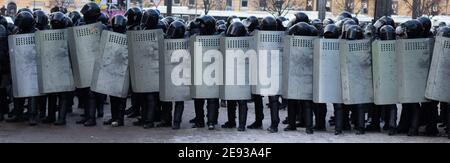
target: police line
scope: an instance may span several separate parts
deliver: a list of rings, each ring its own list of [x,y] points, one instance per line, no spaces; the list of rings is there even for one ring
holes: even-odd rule
[[[220,35],[206,36],[193,36],[189,39],[165,39],[162,30],[129,31],[126,35],[103,30],[100,23],[68,28],[67,29],[39,31],[34,34],[9,35],[9,44],[14,97],[31,97],[49,93],[72,91],[76,88],[85,88],[90,87],[92,91],[116,97],[127,97],[131,85],[132,91],[139,93],[160,92],[162,101],[185,101],[194,98],[219,98],[227,100],[242,100],[251,99],[251,94],[270,95],[280,95],[287,99],[312,100],[317,103],[334,103],[355,104],[374,103],[380,105],[403,103],[416,103],[431,100],[450,102],[450,87],[448,83],[450,76],[450,60],[449,55],[450,39],[442,37],[430,38],[390,40],[385,41],[328,39],[306,36],[287,36],[285,32],[275,31],[257,31],[250,37],[225,37]],[[260,82],[252,83],[248,80],[239,85],[217,84],[205,84],[179,85],[180,81],[173,81],[173,76],[181,75],[178,80],[195,83],[199,80],[209,83],[215,83],[218,78],[222,80],[241,78],[246,79],[268,77],[269,83]],[[258,59],[254,62],[245,60],[229,61],[231,50],[254,50],[258,56],[264,51],[269,51],[267,61]],[[208,70],[213,60],[205,61],[204,55],[210,50],[220,51],[224,60],[212,66],[218,69]],[[208,72],[217,78],[205,79],[201,74]],[[194,54],[199,46],[202,50],[199,56]],[[173,55],[181,55],[175,60]],[[224,72],[213,72],[220,69]],[[256,71],[251,71],[252,66]],[[237,70],[238,67],[245,70]]]

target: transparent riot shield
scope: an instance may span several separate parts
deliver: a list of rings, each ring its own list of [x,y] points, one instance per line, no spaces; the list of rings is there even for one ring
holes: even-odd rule
[[[432,58],[427,84],[425,96],[426,98],[438,101],[450,103],[450,84],[449,86],[450,78],[450,38],[442,37],[436,37]]]
[[[427,81],[431,60],[431,49],[430,45],[433,40],[428,38],[423,39],[402,39],[396,41],[397,70],[398,80],[398,98],[400,103],[411,103],[426,102],[425,93]]]
[[[160,73],[160,101],[187,101],[191,99],[190,94],[191,70],[191,58],[189,50],[189,39],[165,39],[164,42],[163,47],[160,47]]]
[[[96,23],[87,25],[72,27],[68,29],[69,33],[69,46],[73,72],[74,76],[75,86],[78,88],[86,88],[91,86],[92,75],[96,56],[99,54],[99,48],[101,33],[103,29],[103,25],[99,22],[100,23]]]
[[[12,82],[13,96],[17,98],[40,96],[38,80],[37,63],[37,57],[35,41],[35,34],[20,34],[16,35],[10,35],[8,38],[10,57],[11,70]]]
[[[256,45],[255,48],[258,57],[257,62],[257,74],[252,74],[252,76],[256,76],[257,81],[256,85],[252,86],[252,93],[255,94],[266,96],[281,95],[282,93],[281,89],[282,77],[282,65],[284,44],[283,43],[285,35],[285,31],[255,31],[254,37]]]
[[[37,31],[35,35],[37,51],[38,65],[38,69],[39,89],[41,93],[50,93],[65,92],[74,91],[75,87],[71,63],[70,60],[68,44],[68,34],[67,29],[63,29],[59,30],[51,30]]]
[[[163,41],[163,32],[160,28],[155,30],[133,31],[127,31],[129,62],[130,68],[131,84],[133,92],[140,93],[144,93],[159,92],[159,47],[162,47]]]
[[[314,63],[313,74],[313,101],[316,103],[343,103],[342,96],[342,84],[340,72],[340,56],[339,52],[340,50],[339,39],[316,39],[314,44],[313,65]]]
[[[314,51],[313,47],[314,41],[317,37],[295,36],[287,36],[284,41],[284,50],[282,66],[283,73],[282,88],[282,97],[287,99],[306,100],[313,100],[313,51]]]
[[[219,50],[220,48],[220,35],[214,35],[212,36],[194,36],[190,38],[191,66],[191,78],[192,84],[190,88],[192,98],[208,99],[209,98],[219,98],[219,85],[221,84],[222,72],[220,71],[222,68],[221,64],[222,56]]]
[[[397,71],[395,47],[395,40],[385,41],[377,40],[372,43],[372,56],[373,76],[374,98],[374,103],[378,105],[383,105],[394,104],[398,103],[397,86]]]
[[[342,95],[344,104],[358,104],[373,103],[373,86],[372,61],[370,41],[369,38],[365,40],[356,40],[352,41],[346,40],[340,40],[340,63],[341,69],[342,91]]]
[[[253,37],[221,37],[221,51],[224,57],[223,69],[224,71],[223,75],[224,83],[220,87],[220,98],[224,100],[250,100],[251,98],[250,72],[252,71],[250,66],[250,62],[255,61],[256,57],[256,53],[252,45]]]
[[[126,98],[128,94],[129,89],[129,85],[130,76],[129,78],[128,58],[127,39],[126,35],[109,31],[103,31],[100,43],[100,52],[95,61],[92,83],[90,89],[95,92],[116,97]]]

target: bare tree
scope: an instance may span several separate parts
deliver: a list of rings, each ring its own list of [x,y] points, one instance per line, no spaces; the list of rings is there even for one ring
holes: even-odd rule
[[[280,16],[284,16],[295,6],[301,6],[302,3],[303,5],[306,1],[287,0],[267,0],[266,3],[267,3],[266,6],[267,6],[266,11],[267,11],[272,15],[276,17]]]
[[[337,9],[337,11],[348,11],[348,12],[356,14],[356,15],[360,13],[363,8],[360,0],[359,1],[351,0],[335,0],[335,1],[333,5],[335,5]]]
[[[440,4],[441,0],[403,0],[404,4],[410,9],[410,13],[412,13],[412,18],[416,18],[423,15],[426,15],[430,17],[440,14],[442,7],[438,4]]]

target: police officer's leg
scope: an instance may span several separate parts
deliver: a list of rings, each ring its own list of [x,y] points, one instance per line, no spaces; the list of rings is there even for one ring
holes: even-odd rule
[[[29,107],[28,114],[29,125],[32,126],[33,126],[37,125],[38,121],[38,97],[30,97],[29,100],[29,104],[28,102]]]
[[[246,127],[249,129],[261,129],[262,127],[262,120],[264,119],[263,108],[264,108],[262,96],[261,95],[257,95],[253,94],[252,96],[253,96],[255,111],[255,122],[248,126]]]
[[[344,125],[344,108],[343,104],[333,104],[334,109],[335,121],[335,135],[337,135],[342,134]]]
[[[102,94],[98,93],[96,95],[96,104],[97,118],[103,118],[104,114],[104,108],[105,100],[107,99],[107,95]]]
[[[373,107],[374,108],[370,110],[369,113],[371,113],[371,119],[370,123],[367,127],[367,131],[376,132],[381,132],[380,121],[382,108],[386,107],[385,106],[377,105]]]
[[[306,132],[308,134],[313,134],[313,102],[310,100],[302,100],[301,102],[302,104],[304,120],[305,124]]]
[[[237,101],[233,100],[227,100],[227,116],[228,120],[224,125],[223,123],[222,128],[235,128],[236,126],[236,113]]]
[[[144,111],[142,116],[145,117],[144,126],[144,128],[148,129],[149,128],[154,128],[155,116],[155,111],[157,108],[157,93],[147,93],[144,95],[145,99],[143,103],[143,109]]]
[[[419,133],[420,119],[420,104],[418,103],[412,103],[414,104],[409,104],[411,105],[410,109],[411,111],[410,124],[411,124],[407,135],[410,136],[417,136]]]
[[[447,118],[447,128],[446,132],[449,139],[450,139],[450,113],[449,108],[450,110],[450,105],[448,103],[444,106],[446,106],[447,112],[446,116]]]
[[[161,123],[156,126],[159,127],[171,127],[172,125],[172,117],[173,103],[171,102],[165,102],[161,101],[162,105],[161,119]]]
[[[314,129],[318,131],[325,131],[326,129],[326,120],[327,108],[327,104],[323,103],[315,103],[315,107],[313,111],[314,111],[315,121],[315,125]]]
[[[24,106],[25,102],[25,98],[14,98],[13,100],[14,104],[14,108],[12,112],[12,117],[6,120],[6,122],[22,122],[24,121],[23,116]]]
[[[411,108],[410,109],[411,104],[402,104],[402,109],[400,117],[400,119],[397,130],[398,133],[407,133],[410,127]]]
[[[4,88],[0,88],[0,122],[4,120],[4,115],[8,113],[9,111],[9,106],[7,98],[8,94],[7,96],[7,90]]]
[[[96,104],[100,101],[96,101],[100,99],[101,98],[96,98],[99,97],[96,92],[89,91],[88,96],[88,103],[85,109],[89,110],[88,111],[87,115],[84,116],[87,117],[87,121],[84,124],[84,126],[88,127],[95,126],[96,124],[96,113],[98,105]],[[103,102],[102,100],[101,102]]]
[[[352,107],[355,112],[356,113],[351,113],[356,115],[356,121],[355,125],[356,130],[356,134],[359,135],[365,134],[365,113],[366,109],[371,109],[372,104],[359,104],[352,106]]]
[[[69,110],[72,106],[70,100],[71,102],[71,97],[70,92],[64,92],[59,94],[59,106],[60,108],[58,114],[58,120],[53,124],[58,126],[62,125],[65,125],[66,123],[66,117]]]
[[[438,104],[440,104],[436,101],[430,101],[432,102],[424,103],[423,104],[423,113],[425,114],[426,118],[426,135],[429,136],[437,136],[437,135],[439,132],[437,127],[438,115]]]
[[[208,129],[210,130],[214,130],[215,128],[215,126],[218,122],[218,109],[220,108],[220,104],[219,99],[207,99],[207,116],[208,120],[207,125],[208,123]]]
[[[194,106],[196,118],[195,117],[196,121],[192,127],[195,128],[201,128],[205,127],[204,113],[204,109],[205,99],[194,99]]]
[[[182,101],[178,101],[176,102],[175,102],[174,119],[172,128],[176,130],[176,129],[180,129],[180,126],[182,121],[182,117],[184,109],[184,102]]]
[[[47,110],[47,101],[48,95],[43,95],[45,96],[39,96],[38,99],[38,109],[39,119],[45,119]]]
[[[139,96],[135,93],[132,93],[131,96],[131,106],[126,112],[126,113],[129,119],[130,118],[134,118],[139,116],[140,114],[140,106],[138,100],[139,102],[138,97]]]
[[[287,114],[288,122],[288,126],[283,130],[286,131],[292,131],[296,130],[296,121],[297,113],[299,110],[300,105],[300,101],[299,100],[295,100],[289,99],[287,101],[287,110],[288,110]]]
[[[47,117],[41,122],[46,123],[54,123],[56,120],[57,104],[57,94],[48,94],[47,98],[48,100],[48,110]]]
[[[81,120],[80,120],[75,123],[80,124],[84,124],[89,118],[89,108],[88,110],[89,101],[88,99],[90,95],[90,91],[89,88],[84,88],[76,90],[78,91],[77,95],[79,100],[79,103],[78,108],[80,108],[84,109],[84,115]],[[94,97],[94,101],[95,103],[95,99]],[[93,107],[95,108],[95,104]]]
[[[111,96],[110,97],[110,104],[111,114],[111,118],[108,120],[103,122],[103,125],[110,125],[118,118],[117,113],[118,115],[118,109],[119,111],[118,107],[119,105],[118,98]]]
[[[239,100],[238,102],[239,108],[239,122],[238,131],[245,131],[247,119],[247,114],[248,110],[247,101],[243,100]]]
[[[389,119],[389,135],[394,135],[396,134],[397,124],[397,105],[393,104],[395,105],[389,105],[385,106],[385,107],[388,112],[389,116],[388,115]]]
[[[447,121],[448,121],[447,117],[448,107],[448,103],[442,102],[440,104],[440,114],[439,112],[441,124],[440,123],[439,127],[446,127]]]
[[[117,127],[124,126],[125,109],[126,107],[127,98],[123,98],[110,96],[110,98],[115,98],[116,104],[117,106],[115,108],[115,117],[112,123],[111,122],[112,127]]]
[[[157,100],[156,102],[156,106],[154,112],[154,122],[160,122],[162,119],[162,115],[163,103],[164,102],[160,101],[159,94],[159,92],[156,92],[155,95],[156,100]]]
[[[279,96],[269,96],[269,105],[271,116],[271,124],[269,128],[267,129],[270,133],[274,133],[278,132],[278,126],[280,121],[279,114],[279,104],[280,104],[278,100],[279,98]]]

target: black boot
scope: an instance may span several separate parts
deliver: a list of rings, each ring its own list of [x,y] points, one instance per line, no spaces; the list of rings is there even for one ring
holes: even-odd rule
[[[411,104],[402,104],[402,109],[400,117],[400,120],[397,128],[397,132],[400,133],[406,134],[408,131],[410,127],[411,123],[410,124],[411,116]]]
[[[163,103],[161,100],[160,102],[159,93],[158,91],[156,94],[155,92],[156,106],[154,110],[154,117],[153,119],[155,123],[157,122],[161,122],[162,118],[162,107]]]
[[[307,135],[308,134],[313,134],[313,102],[308,100],[309,101],[301,101],[302,103],[303,112],[305,125]]]
[[[286,131],[295,131],[296,129],[296,125],[297,113],[299,110],[300,105],[300,101],[298,100],[289,100],[291,99],[287,100],[287,111],[288,109],[287,115],[288,113],[287,117],[288,121],[287,119],[288,126],[283,130]]]
[[[36,97],[32,97],[30,98],[29,99],[29,112],[28,110],[29,118],[28,116],[29,120],[29,124],[30,126],[34,126],[38,124],[38,98]]]
[[[23,114],[24,108],[25,98],[14,98],[14,108],[12,112],[12,117],[8,119],[6,119],[6,122],[15,123],[19,122],[23,122],[24,121]]]
[[[44,119],[46,118],[47,104],[47,95],[43,95],[45,96],[39,96],[38,99],[38,115],[39,119],[43,120]]]
[[[252,94],[255,107],[255,122],[248,126],[246,127],[249,129],[262,129],[262,121],[264,118],[263,108],[264,108],[262,97],[263,96],[257,95],[253,95]]]
[[[162,106],[161,119],[161,123],[156,126],[158,127],[172,127],[172,117],[173,103],[171,102],[162,102]]]
[[[85,110],[83,111],[84,115],[81,120],[77,121],[76,124],[83,124],[87,122],[89,118],[89,108],[88,110],[89,103],[90,101],[88,99],[90,95],[90,91],[89,88],[82,88],[84,89],[79,89],[78,88],[77,93],[78,91],[77,96],[79,100],[78,108]],[[95,102],[95,98],[94,96],[94,100]],[[94,105],[93,107],[95,107]]]
[[[343,105],[344,110],[343,125],[343,130],[346,131],[350,131],[352,129],[351,126],[351,120],[350,116],[351,117],[350,113],[351,107],[347,105]],[[353,114],[353,116],[354,118],[356,114]]]
[[[247,115],[248,109],[247,105],[247,101],[241,100],[237,102],[239,103],[239,125],[237,130],[240,131],[245,131],[246,127]]]
[[[203,128],[205,127],[204,112],[204,106],[205,100],[203,99],[194,99],[194,105],[195,113],[196,117],[193,119],[196,119],[192,128]]]
[[[140,106],[138,94],[134,93],[132,93],[131,98],[131,106],[126,112],[127,117],[130,118],[134,118],[140,116],[141,104]]]
[[[207,125],[208,123],[208,129],[210,130],[214,130],[215,128],[215,126],[218,122],[218,110],[220,106],[219,99],[207,99],[207,116],[208,120]]]
[[[395,104],[393,105],[386,106],[387,111],[388,109],[389,117],[389,133],[387,134],[391,135],[395,135],[397,131],[396,132],[397,126],[397,107]]]
[[[439,131],[437,127],[438,115],[438,105],[439,103],[435,101],[431,101],[433,102],[425,103],[423,105],[423,111],[426,117],[426,130],[425,134],[428,136],[437,136],[439,133]]]
[[[7,90],[4,88],[0,88],[0,121],[1,123],[4,119],[4,115],[8,114],[9,112],[9,106],[7,97],[8,95]]]
[[[316,103],[318,104],[315,104],[314,112],[315,120],[315,125],[314,130],[321,131],[326,131],[326,120],[327,108],[327,104],[322,104]]]
[[[88,100],[88,104],[85,109],[88,112],[87,115],[84,116],[87,117],[87,121],[84,124],[84,126],[88,127],[95,126],[96,124],[96,118],[97,104],[98,102],[102,102],[103,104],[103,101],[97,101],[98,97],[97,99],[96,93],[92,92],[89,92]]]
[[[176,130],[181,128],[180,127],[182,121],[182,117],[184,109],[184,102],[182,101],[178,101],[180,102],[175,102],[174,118],[174,122],[172,128],[172,129]]]
[[[41,121],[43,122],[41,123],[50,124],[51,124],[55,122],[56,121],[57,103],[57,98],[58,98],[57,94],[49,94],[47,98],[48,100],[48,108],[47,117]]]
[[[365,134],[365,109],[369,107],[371,105],[369,104],[358,104],[353,107],[355,112],[356,112],[356,122],[358,122],[354,125],[358,126],[356,128],[356,134],[359,135]],[[352,114],[354,114],[353,112]]]
[[[124,98],[114,97],[110,96],[110,98],[117,98],[116,101],[117,99],[116,115],[113,122],[111,124],[112,127],[119,127],[124,126],[125,110],[126,104],[126,100],[128,99]]]
[[[386,107],[384,106],[378,105],[374,107],[373,108],[371,111],[371,121],[367,127],[367,131],[370,132],[381,132],[380,121],[382,108]]]
[[[228,121],[220,127],[225,128],[235,128],[236,126],[236,113],[237,101],[232,100],[228,100],[227,103],[227,113]],[[224,101],[223,99],[222,101]]]
[[[117,99],[116,98],[111,96],[110,99],[110,104],[111,114],[111,118],[108,120],[103,122],[103,125],[110,125],[115,121],[118,119],[118,107],[119,103]]]
[[[278,126],[280,121],[279,114],[279,104],[280,104],[278,100],[278,96],[269,96],[269,106],[271,114],[271,124],[269,128],[267,129],[270,133],[274,133],[278,132]]]
[[[333,104],[334,109],[335,121],[335,135],[339,135],[342,134],[343,130],[344,122],[344,111],[343,104]]]
[[[419,134],[420,116],[420,104],[418,103],[413,103],[415,104],[411,104],[411,119],[410,123],[411,125],[408,131],[408,136],[418,136]]]
[[[104,108],[105,100],[107,99],[107,95],[97,93],[96,96],[96,104],[97,118],[103,118],[104,116]]]
[[[154,121],[155,115],[155,111],[157,108],[157,98],[156,93],[146,93],[144,96],[145,99],[143,104],[143,108],[144,112],[143,111],[142,117],[146,117],[144,118],[143,119],[144,125],[142,126],[146,129],[153,128],[156,126],[154,125],[155,119]]]
[[[60,94],[59,103],[60,108],[58,114],[58,119],[54,124],[54,125],[59,126],[66,125],[66,116],[69,109],[69,108],[73,107],[70,104],[70,93],[65,92]]]

